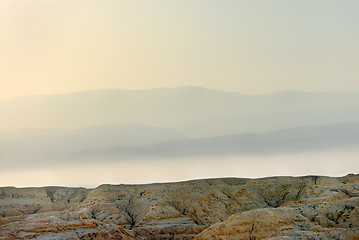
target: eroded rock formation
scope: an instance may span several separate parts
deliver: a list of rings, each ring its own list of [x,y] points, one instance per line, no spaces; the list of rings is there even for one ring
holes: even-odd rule
[[[311,176],[301,177],[279,177],[256,179],[237,179],[233,178],[200,180],[176,183],[137,185],[102,185],[94,189],[53,187],[33,188],[18,188],[8,187],[0,188],[0,239],[128,239],[327,239],[359,239],[359,175],[349,175],[339,178]]]

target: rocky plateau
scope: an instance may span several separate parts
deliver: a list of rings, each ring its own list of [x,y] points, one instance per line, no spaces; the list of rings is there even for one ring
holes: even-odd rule
[[[196,180],[184,182],[140,185],[101,185],[93,189],[57,187],[46,187],[26,188],[0,187],[0,239],[129,239],[174,239],[178,240],[229,239],[247,239],[251,240],[268,239],[335,239],[352,240],[359,239],[359,175],[350,174],[343,177],[310,176],[298,177],[275,177],[256,179],[231,178]]]

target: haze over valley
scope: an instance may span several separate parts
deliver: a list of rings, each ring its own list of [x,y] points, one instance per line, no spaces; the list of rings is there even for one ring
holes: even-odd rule
[[[218,176],[235,176],[239,174],[249,177],[269,176],[273,173],[279,175],[301,175],[319,172],[328,175],[341,175],[358,167],[354,159],[358,156],[359,142],[359,92],[323,93],[315,93],[292,91],[261,95],[244,95],[239,93],[219,91],[198,87],[189,86],[177,88],[166,88],[143,90],[104,90],[55,95],[26,96],[0,102],[0,113],[5,117],[1,118],[0,160],[3,183],[11,184],[14,178],[5,179],[19,171],[24,175],[36,171],[58,176],[83,169],[84,173],[80,180],[73,180],[72,186],[94,186],[91,180],[93,174],[97,175],[97,179],[135,183],[159,181],[171,181]],[[137,178],[120,177],[111,169],[128,172],[139,172]],[[283,165],[284,160],[286,172],[277,167],[272,173],[266,168],[253,169],[260,161],[262,166],[274,166]],[[226,166],[215,174],[216,162]],[[26,182],[16,181],[20,186],[31,184],[28,179]],[[192,171],[186,172],[187,165],[192,163]],[[316,162],[311,169],[305,165]],[[329,168],[321,168],[324,163],[328,164]],[[62,185],[57,179],[52,184]],[[93,173],[89,165],[98,171]],[[343,158],[337,163],[334,158]],[[40,182],[34,178],[34,184]],[[152,173],[146,175],[147,170]]]

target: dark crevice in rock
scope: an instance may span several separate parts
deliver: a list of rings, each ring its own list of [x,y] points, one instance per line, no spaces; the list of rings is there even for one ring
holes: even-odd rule
[[[270,203],[261,193],[257,193],[264,201],[268,206],[275,208],[276,206]]]
[[[52,203],[54,203],[54,191],[49,190],[51,189],[46,189],[46,193]]]
[[[134,214],[130,209],[130,205],[132,204],[133,198],[132,196],[128,201],[128,203],[125,207],[124,210],[126,213],[127,214],[130,226],[130,229],[133,229],[136,224],[136,222]]]
[[[286,192],[282,197],[281,202],[283,203],[286,197],[289,193],[290,192]]]
[[[224,191],[222,192],[228,199],[232,199],[233,197],[229,195],[229,194]]]
[[[341,211],[340,211],[336,219],[333,219],[334,222],[338,224],[338,221],[345,212],[346,212],[345,209]]]
[[[345,194],[347,196],[351,198],[356,196],[354,195],[356,194],[353,194],[347,190],[345,189],[342,189],[338,190],[339,193],[339,191]]]
[[[249,233],[249,240],[254,240],[257,238],[253,237],[254,225],[254,223],[255,219],[253,219],[250,232]]]
[[[134,216],[134,214],[127,210],[126,211],[127,215],[128,214],[130,226],[130,229],[133,229],[136,224]]]
[[[317,185],[317,182],[319,178],[319,176],[314,176],[313,179],[315,185]]]
[[[295,200],[299,200],[299,199],[301,196],[302,191],[305,189],[306,185],[303,185],[297,193],[296,198],[295,196]]]
[[[0,197],[5,197],[6,195],[5,191],[4,190],[0,190]]]
[[[91,216],[90,217],[95,220],[97,219],[96,215],[95,215],[94,211],[91,211]]]
[[[197,225],[203,225],[201,224],[200,224],[199,219],[197,215],[196,210],[193,211],[193,215],[192,219],[195,223]]]

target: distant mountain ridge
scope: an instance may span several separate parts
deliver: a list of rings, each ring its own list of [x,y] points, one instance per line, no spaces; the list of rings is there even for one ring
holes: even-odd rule
[[[247,132],[266,133],[282,129],[313,125],[321,126],[344,122],[359,122],[359,108],[340,108],[336,109],[330,108],[325,109],[305,110],[292,110],[277,112],[250,114],[244,114],[226,117],[211,119],[201,121],[192,123],[173,126],[174,129],[189,137],[198,138],[227,135],[243,133]]]
[[[246,155],[264,155],[318,151],[324,151],[358,147],[359,99],[359,92],[325,93],[311,93],[290,91],[264,95],[243,95],[239,93],[218,91],[197,87],[181,87],[144,90],[106,90],[90,91],[67,94],[22,97],[0,103],[0,158],[1,169],[21,163],[31,164],[64,163],[71,161],[113,160],[118,161],[123,159],[176,157]],[[24,129],[14,131],[8,129]]]
[[[27,160],[47,154],[61,154],[70,152],[87,150],[92,149],[106,149],[119,146],[126,146],[131,147],[145,145],[156,143],[185,139],[186,138],[172,129],[162,128],[158,128],[142,125],[104,125],[88,128],[73,130],[58,130],[54,132],[41,129],[35,129],[20,131],[16,131],[12,134],[8,131],[6,137],[0,137],[0,162],[6,162],[23,160]]]
[[[188,139],[165,142],[136,147],[126,147],[120,146],[108,149],[94,149],[65,154],[55,155],[46,155],[36,159],[35,158],[33,163],[42,164],[52,164],[61,161],[65,163],[68,162],[107,161],[125,161],[131,159],[156,159],[161,158],[168,159],[188,157],[215,157],[238,156],[267,156],[279,154],[345,150],[349,151],[359,149],[359,123],[343,123],[325,126],[311,126],[288,129],[278,131],[264,134],[250,133],[238,134],[225,136],[196,139]]]
[[[262,130],[261,125],[265,122],[259,122],[260,118],[270,115],[273,122],[283,119],[283,114],[290,112],[288,119],[293,114],[303,115],[306,120],[296,122],[294,118],[287,121],[287,127],[316,124],[327,124],[346,121],[359,122],[359,92],[327,93],[285,92],[263,95],[243,95],[239,93],[220,91],[191,86],[189,87],[152,89],[148,90],[106,90],[90,91],[66,94],[21,97],[0,103],[0,130],[5,130],[27,128],[59,128],[72,129],[111,124],[139,124],[160,127],[170,127],[185,132],[187,136],[196,137],[203,137],[207,134],[196,132],[198,124],[211,122],[210,127],[206,127],[208,132],[207,136],[224,135],[230,133],[238,133],[248,131],[258,132]],[[238,125],[249,125],[239,129],[234,120],[225,131],[211,131],[211,129],[221,129],[223,123],[220,119],[246,119],[242,124],[239,120]],[[314,112],[324,111],[327,113],[319,114],[312,122],[308,117]],[[265,131],[279,130],[278,126],[268,126]],[[328,112],[334,112],[330,117],[332,121],[327,120]],[[339,116],[345,109],[347,110],[344,117]],[[212,124],[215,119],[219,119],[217,124]]]

